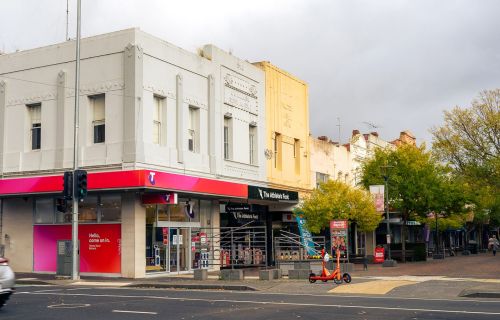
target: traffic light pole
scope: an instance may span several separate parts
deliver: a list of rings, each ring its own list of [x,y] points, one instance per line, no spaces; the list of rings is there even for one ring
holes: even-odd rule
[[[79,256],[78,225],[78,203],[79,199],[76,193],[77,191],[75,185],[76,180],[75,173],[78,168],[78,143],[79,121],[79,97],[80,75],[80,49],[81,27],[81,0],[77,0],[77,26],[76,49],[76,63],[75,86],[75,102],[74,125],[74,136],[73,179],[72,215],[72,280],[77,280],[80,278],[79,271]]]

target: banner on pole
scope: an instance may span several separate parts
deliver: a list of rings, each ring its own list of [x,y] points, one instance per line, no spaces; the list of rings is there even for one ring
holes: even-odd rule
[[[301,242],[304,247],[305,248],[308,255],[315,255],[316,253],[314,247],[314,243],[312,239],[312,236],[309,230],[305,227],[306,220],[304,217],[299,214],[296,214],[296,219],[298,224]]]
[[[372,196],[376,209],[377,212],[384,212],[384,192],[385,190],[384,185],[373,185],[369,186],[370,193]]]
[[[336,257],[335,256],[336,250],[340,250],[340,254],[342,255],[346,254],[347,247],[348,241],[348,220],[331,220],[330,223],[330,231],[332,250],[332,256]]]

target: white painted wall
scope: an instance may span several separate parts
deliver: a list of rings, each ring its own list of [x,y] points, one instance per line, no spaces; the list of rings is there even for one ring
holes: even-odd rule
[[[147,168],[250,183],[264,183],[266,178],[264,153],[265,113],[264,106],[264,72],[258,68],[211,45],[206,46],[198,53],[189,52],[136,29],[129,29],[82,40],[80,108],[80,165],[98,167]],[[74,41],[0,56],[0,81],[4,81],[5,104],[0,103],[5,120],[3,134],[5,143],[0,153],[0,173],[6,176],[36,174],[41,170],[50,171],[72,167],[74,100]],[[103,144],[93,144],[92,112],[88,97],[97,94],[105,94],[106,140]],[[31,150],[30,125],[26,104],[42,103],[42,150]],[[154,94],[164,98],[164,140],[159,146],[152,143]],[[199,109],[199,139],[197,152],[189,152],[187,146],[188,111],[190,106]],[[233,115],[233,159],[223,160],[223,117],[227,112]],[[257,164],[249,164],[249,123],[258,125]]]

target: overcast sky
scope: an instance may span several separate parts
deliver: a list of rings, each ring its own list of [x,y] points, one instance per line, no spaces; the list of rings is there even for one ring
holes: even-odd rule
[[[468,106],[480,90],[500,88],[500,0],[471,0],[467,1],[439,0],[426,1],[370,0],[363,1],[349,0],[282,0],[213,0],[209,1],[179,0],[82,0],[82,36],[89,36],[132,27],[137,27],[176,45],[193,52],[204,44],[211,43],[239,57],[253,62],[267,60],[309,83],[311,132],[314,136],[327,135],[338,142],[339,136],[337,124],[340,118],[342,143],[346,143],[354,128],[364,132],[377,130],[383,139],[392,140],[403,130],[411,130],[420,142],[426,141],[429,146],[431,139],[429,128],[442,123],[442,111],[457,106]],[[66,0],[0,0],[0,51],[9,52],[43,46],[64,41],[66,32]],[[70,0],[70,38],[76,35],[76,0]],[[374,130],[364,121],[379,127]]]

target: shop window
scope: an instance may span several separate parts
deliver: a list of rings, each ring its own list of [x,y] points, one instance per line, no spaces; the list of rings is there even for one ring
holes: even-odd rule
[[[249,124],[249,163],[253,165],[257,164],[257,128],[256,126],[251,124],[250,126]]]
[[[30,128],[31,140],[31,150],[39,150],[41,147],[41,104],[37,104],[27,105],[31,124]]]
[[[92,109],[93,113],[93,120],[92,124],[93,128],[93,143],[105,143],[105,94],[98,95],[89,97],[89,103]]]
[[[165,205],[159,205],[158,207],[157,216],[157,220],[160,221],[169,221],[169,214],[168,210],[169,206]]]
[[[97,223],[97,206],[98,200],[97,196],[91,195],[90,195],[85,198],[83,202],[80,202],[78,207],[79,215],[79,222]]]
[[[198,153],[199,151],[199,112],[200,114],[199,108],[191,106],[189,108],[189,116],[188,139],[188,150],[192,152]]]
[[[224,159],[228,160],[232,158],[232,118],[224,116],[224,127],[223,136],[224,142],[223,140],[224,146]]]
[[[177,205],[173,205],[169,206],[170,216],[170,221],[181,222],[187,221],[187,217],[183,209],[184,209],[184,205],[183,204],[179,204]]]
[[[162,115],[164,100],[166,100],[162,97],[156,96],[154,96],[153,119],[153,135],[152,140],[153,144],[155,144],[159,145],[163,143],[162,138]]]
[[[280,133],[275,132],[274,143],[274,166],[276,169],[281,170],[282,168],[282,137]]]
[[[35,201],[35,224],[50,224],[54,223],[54,217],[55,207],[53,198],[36,198]]]
[[[121,197],[118,193],[114,195],[100,195],[100,222],[117,222],[121,221]]]
[[[298,139],[294,139],[294,146],[293,151],[295,163],[295,174],[299,175],[300,173],[300,164],[301,160],[300,153],[300,140]]]
[[[151,225],[155,223],[156,221],[156,205],[147,205],[146,208],[146,223],[147,225]]]

